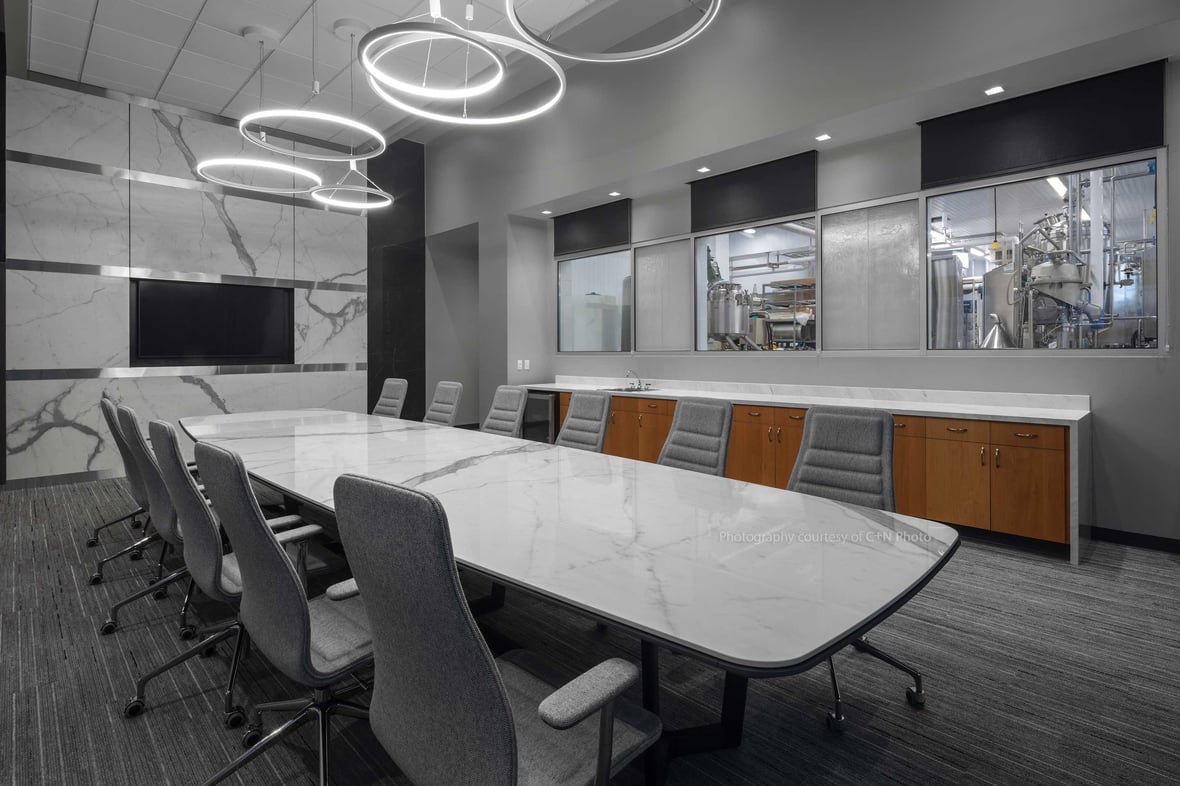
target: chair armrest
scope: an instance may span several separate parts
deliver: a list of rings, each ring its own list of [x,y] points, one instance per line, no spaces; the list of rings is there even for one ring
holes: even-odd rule
[[[277,531],[299,526],[303,524],[303,519],[297,515],[286,515],[266,519],[267,526],[273,531]]]
[[[540,718],[551,727],[561,730],[568,729],[608,705],[638,680],[640,672],[637,666],[623,659],[613,658],[597,665],[552,693],[541,702],[538,709]]]
[[[276,539],[280,545],[286,545],[290,543],[298,543],[309,539],[322,533],[323,529],[321,526],[312,524],[302,526],[276,533],[275,534]]]
[[[351,579],[329,586],[326,591],[326,595],[330,600],[337,601],[344,600],[359,595],[359,589],[355,579]]]

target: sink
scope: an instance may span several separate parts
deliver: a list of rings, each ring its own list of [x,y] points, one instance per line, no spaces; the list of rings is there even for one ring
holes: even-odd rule
[[[643,388],[631,387],[608,387],[606,388],[598,388],[599,391],[608,392],[629,392],[638,393],[656,391],[660,389],[648,387]]]

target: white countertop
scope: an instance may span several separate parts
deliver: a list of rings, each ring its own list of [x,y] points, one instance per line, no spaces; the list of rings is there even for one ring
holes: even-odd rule
[[[788,385],[752,383],[720,383],[679,380],[651,380],[652,390],[610,391],[611,395],[672,399],[695,397],[722,399],[738,404],[796,407],[808,407],[817,405],[863,407],[888,410],[896,414],[1069,425],[1080,422],[1090,415],[1089,396],[982,392]],[[623,387],[628,381],[612,378],[558,377],[556,382],[525,384],[531,390],[565,392]]]
[[[600,454],[476,432],[345,412],[309,410],[183,418],[182,426],[193,437],[239,452],[251,474],[298,497],[332,510],[334,481],[341,473],[356,473],[428,491],[439,497],[449,519],[456,558],[461,563],[730,665],[787,673],[882,614],[939,569],[959,539],[954,529],[934,522],[839,503],[817,497]]]

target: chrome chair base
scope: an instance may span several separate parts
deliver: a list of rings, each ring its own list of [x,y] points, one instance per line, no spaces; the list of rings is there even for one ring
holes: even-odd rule
[[[108,521],[93,528],[91,536],[86,540],[86,547],[94,547],[98,544],[100,531],[127,520],[131,519],[131,526],[134,528],[142,527],[142,523],[138,521],[138,516],[147,512],[141,507],[137,507],[135,510],[119,518]]]

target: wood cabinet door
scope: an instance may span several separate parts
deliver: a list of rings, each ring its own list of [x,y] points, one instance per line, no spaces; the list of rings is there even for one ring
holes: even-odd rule
[[[637,415],[633,412],[612,410],[608,422],[604,443],[603,453],[626,458],[635,458],[637,449]]]
[[[988,455],[988,444],[984,443],[935,439],[927,439],[925,448],[926,506],[925,517],[938,521],[986,529],[990,528],[990,461]]]
[[[1068,542],[1066,485],[1067,467],[1065,451],[1001,445],[991,445],[991,528],[997,531],[1062,543]]]
[[[664,414],[655,414],[640,412],[637,417],[637,444],[636,457],[640,460],[655,463],[658,459],[671,428],[671,417]]]
[[[926,517],[926,441],[924,437],[902,436],[895,436],[893,465],[896,511],[903,514],[920,517]]]
[[[768,417],[764,422],[745,420],[741,421],[735,420],[731,428],[726,467],[726,477],[737,480],[768,485],[772,485],[774,481],[774,430],[773,419]]]
[[[559,432],[563,425],[568,412],[571,398],[571,393],[565,392],[561,392],[559,395],[559,409],[557,431]]]
[[[783,410],[776,417],[774,448],[775,455],[774,466],[774,478],[773,485],[779,488],[786,488],[800,450],[803,432],[802,420],[795,420],[794,410]]]

